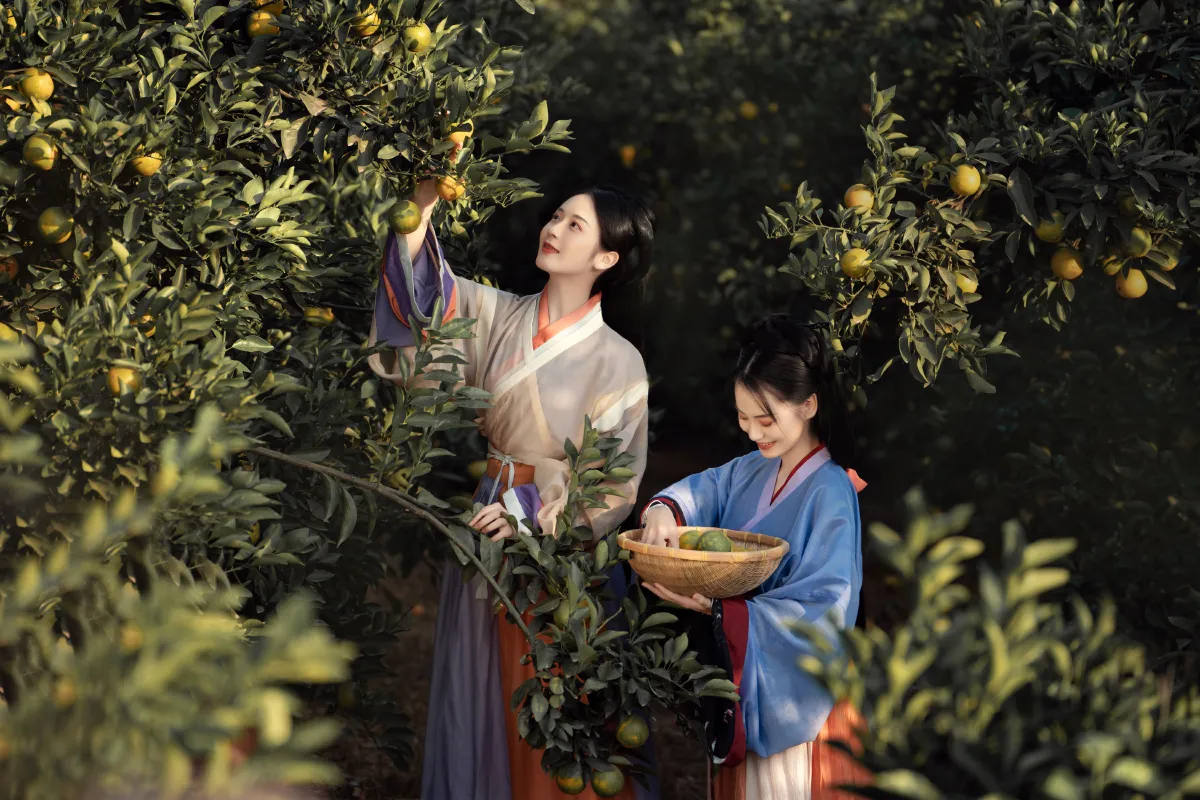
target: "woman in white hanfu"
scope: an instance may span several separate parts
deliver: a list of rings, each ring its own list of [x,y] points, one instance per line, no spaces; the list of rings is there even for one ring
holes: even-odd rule
[[[428,325],[440,298],[444,319],[475,319],[474,337],[455,343],[465,353],[464,382],[491,392],[491,408],[483,412],[479,425],[489,444],[488,467],[474,498],[485,505],[470,525],[496,539],[515,535],[503,514],[533,523],[543,535],[552,535],[566,502],[568,474],[564,441],[580,442],[586,414],[602,436],[619,438],[634,457],[632,481],[612,486],[625,494],[607,496],[608,507],[588,510],[587,521],[597,537],[617,527],[630,513],[647,460],[647,374],[638,348],[606,323],[602,308],[641,287],[649,267],[655,222],[651,210],[633,195],[614,187],[599,187],[566,199],[541,230],[535,265],[549,275],[544,290],[532,296],[516,296],[452,274],[429,224],[438,197],[432,181],[419,185],[415,200],[422,210],[421,227],[405,237],[388,237],[370,339],[393,347],[371,358],[372,369],[385,379],[404,380],[397,358],[410,358],[415,340],[410,324]],[[519,663],[530,648],[519,628],[493,612],[493,603],[478,578],[464,585],[457,563],[448,561],[441,586],[421,792],[422,800],[556,800],[562,795],[540,765],[541,754],[520,739],[509,700],[519,685],[534,674],[532,666]],[[648,798],[657,793],[630,785],[619,798]],[[623,571],[616,569],[609,587],[623,595]]]

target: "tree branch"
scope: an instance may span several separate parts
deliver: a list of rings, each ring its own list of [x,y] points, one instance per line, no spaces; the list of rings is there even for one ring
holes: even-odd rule
[[[438,517],[402,493],[348,474],[340,470],[295,457],[261,446],[249,447],[250,452],[322,474],[381,496],[404,508],[409,513],[424,520],[445,537],[456,550],[461,553],[474,565],[500,598],[531,645],[535,644],[535,638],[526,625],[521,615],[493,577],[489,573],[477,556],[461,546],[445,523]]]

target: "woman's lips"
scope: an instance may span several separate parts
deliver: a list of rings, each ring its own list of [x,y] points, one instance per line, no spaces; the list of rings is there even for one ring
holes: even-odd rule
[[[545,253],[558,253],[559,251],[547,242],[542,245],[541,251]]]
[[[765,451],[770,449],[776,443],[771,442],[769,443],[758,443],[759,449]]]

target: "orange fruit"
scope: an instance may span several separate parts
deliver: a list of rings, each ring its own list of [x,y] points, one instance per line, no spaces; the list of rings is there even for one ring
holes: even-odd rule
[[[1064,238],[1065,232],[1065,217],[1061,212],[1055,211],[1049,218],[1040,220],[1035,228],[1035,234],[1041,241],[1049,243],[1058,243]]]
[[[1152,240],[1150,234],[1140,227],[1134,227],[1130,232],[1129,240],[1124,247],[1124,251],[1126,255],[1137,258],[1144,257],[1150,250],[1152,246]]]
[[[128,623],[121,628],[120,635],[121,648],[124,652],[129,653],[138,651],[142,646],[144,642],[144,635],[139,626],[134,623]]]
[[[365,38],[374,34],[379,30],[381,23],[380,17],[373,5],[369,5],[365,11],[355,17],[351,24],[352,29],[356,35],[361,38]]]
[[[732,542],[728,536],[724,531],[716,530],[706,532],[700,537],[699,544],[699,550],[707,552],[732,552]]]
[[[464,184],[451,176],[446,176],[437,179],[437,192],[442,199],[451,202],[456,201],[464,195],[466,189]]]
[[[959,165],[950,178],[950,187],[954,193],[961,197],[968,197],[974,195],[979,189],[981,185],[981,175],[976,167],[969,165]]]
[[[254,5],[256,9],[264,11],[274,16],[282,14],[284,7],[283,0],[254,0]]]
[[[389,212],[388,220],[391,227],[397,234],[406,235],[414,232],[419,228],[422,221],[422,215],[420,209],[414,201],[406,200],[394,206]]]
[[[417,22],[405,28],[402,37],[405,49],[414,54],[421,54],[429,48],[432,40],[432,33],[429,27],[423,22]]]
[[[332,310],[328,308],[310,307],[306,307],[303,311],[305,321],[317,327],[324,327],[333,323],[335,318]]]
[[[1082,256],[1076,249],[1068,247],[1061,247],[1052,255],[1051,265],[1053,273],[1062,280],[1074,280],[1082,274],[1083,270]]]
[[[645,720],[637,715],[629,714],[621,720],[616,731],[616,739],[621,746],[628,749],[635,749],[644,746],[649,737],[649,728]]]
[[[126,392],[137,393],[143,386],[142,376],[139,370],[131,367],[121,366],[114,366],[109,369],[107,376],[107,383],[111,393],[115,396],[120,396]]]
[[[855,247],[847,251],[840,259],[840,267],[844,274],[853,279],[861,279],[868,273],[870,260],[867,251],[861,248]]]
[[[26,139],[22,152],[23,162],[42,171],[47,171],[53,168],[56,162],[58,151],[54,142],[47,136],[40,134],[36,134]]]
[[[861,183],[851,186],[846,192],[843,199],[843,203],[846,208],[864,212],[870,211],[873,206],[874,198],[873,192],[867,187]]]
[[[1135,299],[1144,296],[1148,289],[1147,279],[1142,271],[1137,269],[1129,269],[1125,275],[1118,275],[1116,282],[1116,288],[1119,295],[1128,299]]]
[[[54,705],[61,709],[68,708],[76,702],[78,694],[75,682],[68,678],[62,678],[55,684],[53,692],[53,699]]]
[[[48,73],[35,67],[28,68],[19,84],[19,91],[28,98],[45,101],[53,95],[54,83],[52,76]]]
[[[579,765],[573,763],[559,769],[556,774],[555,779],[556,784],[561,792],[568,795],[577,795],[582,793],[586,787]]]
[[[637,149],[635,145],[629,144],[621,146],[619,153],[620,159],[623,165],[627,168],[631,168],[635,162],[637,153]]]
[[[162,158],[159,153],[155,152],[147,155],[141,155],[132,159],[132,165],[136,172],[145,177],[153,176],[160,168],[162,164]]]
[[[742,101],[738,108],[739,115],[745,120],[752,121],[758,117],[759,113],[759,109],[757,105],[751,101]]]
[[[1181,246],[1175,242],[1169,242],[1160,248],[1162,252],[1166,257],[1166,263],[1162,264],[1161,268],[1165,271],[1169,272],[1175,269],[1179,262]]]
[[[247,25],[247,32],[251,39],[266,35],[273,35],[278,34],[280,30],[278,26],[274,24],[275,16],[267,11],[262,10],[251,13]]]
[[[598,770],[593,772],[591,782],[593,790],[598,797],[608,798],[617,796],[623,791],[625,784],[625,778],[622,772],[614,767],[607,770]]]
[[[74,225],[74,220],[67,212],[60,207],[55,206],[45,209],[38,219],[38,228],[44,240],[53,244],[61,244],[71,237]]]

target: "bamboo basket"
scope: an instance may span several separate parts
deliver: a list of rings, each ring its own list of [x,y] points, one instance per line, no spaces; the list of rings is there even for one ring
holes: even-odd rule
[[[724,530],[733,543],[747,549],[735,552],[707,552],[644,544],[639,540],[643,530],[637,529],[618,534],[618,545],[631,552],[630,565],[644,582],[660,584],[673,592],[689,597],[697,593],[710,598],[721,599],[739,596],[758,588],[777,568],[790,547],[785,540],[767,535],[716,528],[681,526],[681,530],[697,530],[703,533],[712,530]]]

